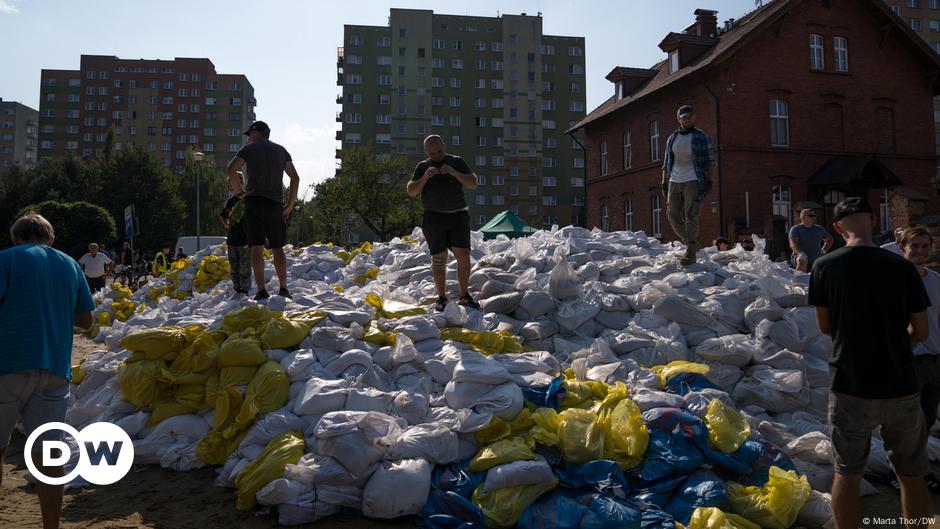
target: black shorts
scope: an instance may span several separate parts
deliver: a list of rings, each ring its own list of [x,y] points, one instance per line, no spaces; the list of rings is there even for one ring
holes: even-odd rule
[[[422,230],[432,255],[454,248],[470,248],[470,235],[469,214],[466,210],[450,213],[442,213],[430,211],[424,211]]]
[[[106,279],[104,276],[93,278],[85,276],[90,290],[93,293],[95,293],[102,289],[106,287]]]
[[[247,237],[248,246],[264,246],[266,241],[270,248],[279,248],[285,246],[287,228],[283,213],[283,205],[279,202],[260,197],[248,197],[245,202],[245,213],[243,218],[244,230]]]

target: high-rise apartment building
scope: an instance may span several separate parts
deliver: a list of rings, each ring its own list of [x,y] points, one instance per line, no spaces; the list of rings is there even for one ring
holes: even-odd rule
[[[39,119],[39,158],[43,159],[70,154],[85,157],[101,156],[109,127],[115,127],[115,148],[133,144],[154,153],[164,165],[178,172],[182,170],[188,147],[214,155],[218,163],[225,163],[245,142],[242,132],[255,118],[254,109],[256,102],[252,85],[243,74],[218,74],[212,62],[205,58],[177,58],[173,60],[131,60],[108,56],[81,55],[80,70],[42,70]]]
[[[13,165],[26,169],[31,167],[37,162],[38,136],[38,111],[20,103],[11,101],[4,101],[0,97],[0,175],[6,174]]]
[[[585,71],[584,38],[543,35],[541,15],[506,15],[491,17],[441,15],[429,10],[391,9],[388,26],[345,25],[343,47],[338,49],[337,85],[342,86],[342,111],[336,114],[343,129],[336,134],[343,147],[369,143],[390,154],[404,155],[414,164],[424,158],[423,138],[432,133],[442,136],[450,153],[462,156],[479,177],[478,189],[466,192],[473,227],[480,227],[498,213],[510,209],[535,227],[584,223],[584,150],[563,132],[585,116]]]

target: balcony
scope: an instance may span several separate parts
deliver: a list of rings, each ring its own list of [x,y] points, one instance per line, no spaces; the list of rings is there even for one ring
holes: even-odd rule
[[[336,115],[336,119],[335,117],[336,122],[340,122],[340,124],[343,120],[343,113],[341,112],[337,112]]]
[[[336,104],[343,104],[343,98],[342,94],[336,96]]]
[[[342,86],[343,84],[343,74],[340,72],[338,72],[337,75],[337,80],[336,82],[337,86]]]
[[[338,148],[336,149],[335,150],[335,157],[336,159],[340,159],[342,155],[342,150]]]
[[[345,55],[344,51],[344,47],[338,47],[337,50],[337,67],[339,67],[343,66],[344,62]]]
[[[342,141],[343,137],[343,133],[342,130],[337,130],[335,136],[335,140],[340,141]]]

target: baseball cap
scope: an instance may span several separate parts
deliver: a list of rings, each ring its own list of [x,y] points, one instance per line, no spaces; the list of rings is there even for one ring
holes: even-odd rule
[[[834,213],[832,221],[834,223],[838,222],[848,216],[859,213],[866,213],[873,214],[873,211],[871,207],[865,199],[861,197],[848,197],[837,204],[834,209]]]
[[[686,115],[694,114],[695,112],[692,106],[688,105],[684,105],[679,108],[677,112],[677,116],[682,117]]]
[[[270,128],[265,122],[261,121],[255,121],[242,133],[247,136],[252,131],[258,131],[266,134],[270,133]]]

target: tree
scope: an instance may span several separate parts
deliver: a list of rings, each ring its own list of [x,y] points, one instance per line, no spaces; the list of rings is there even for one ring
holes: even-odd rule
[[[55,240],[53,246],[76,259],[80,258],[87,250],[87,245],[93,242],[107,244],[115,238],[115,223],[113,218],[104,208],[84,201],[74,202],[62,202],[49,200],[38,204],[27,206],[17,213],[17,218],[29,212],[39,213],[51,223],[55,232]]]
[[[347,210],[355,214],[363,225],[373,232],[378,240],[386,241],[395,236],[410,233],[415,225],[421,221],[421,207],[419,202],[406,194],[405,186],[411,175],[406,166],[406,161],[403,156],[379,157],[370,145],[344,148],[341,153],[342,165],[338,175],[328,180],[333,187],[322,189]]]
[[[214,157],[211,153],[206,153],[204,161],[198,162],[192,157],[193,149],[188,149],[183,172],[180,180],[179,193],[184,203],[184,230],[186,235],[194,236],[196,232],[196,183],[197,165],[199,170],[200,190],[200,235],[225,235],[225,229],[219,220],[218,215],[226,201],[229,188],[226,173],[216,163]]]
[[[357,223],[349,221],[350,211],[346,204],[348,197],[344,195],[344,186],[337,176],[326,180],[315,185],[314,189],[315,197],[301,209],[312,221],[311,239],[313,243],[317,241],[341,244],[347,240],[348,233],[355,228]]]

